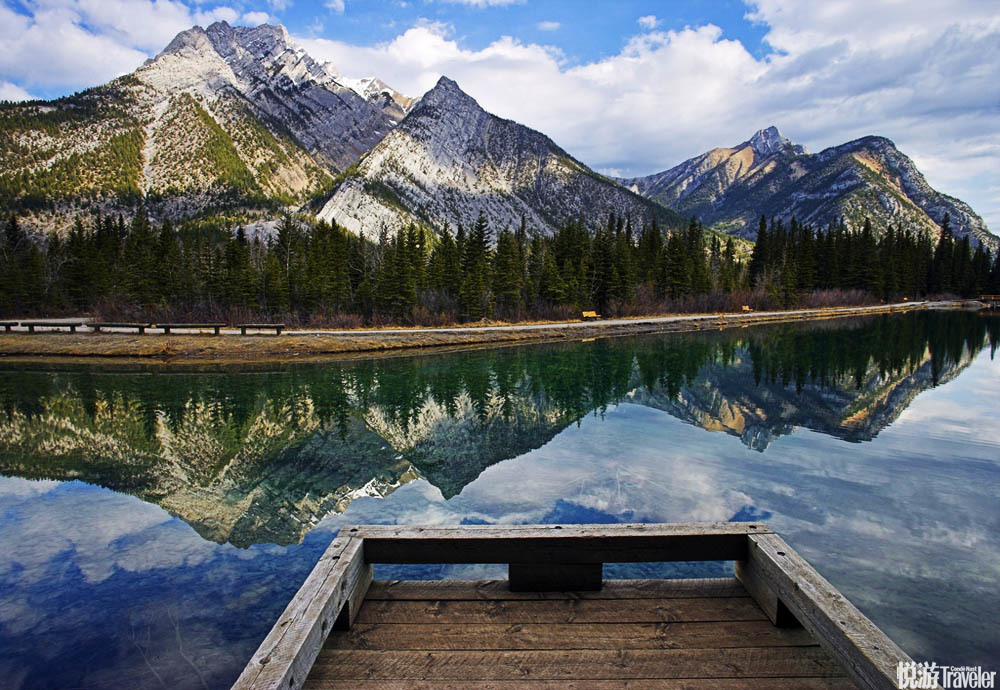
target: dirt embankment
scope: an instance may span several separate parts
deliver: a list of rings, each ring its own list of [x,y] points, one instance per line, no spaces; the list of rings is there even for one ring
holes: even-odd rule
[[[42,357],[70,358],[85,357],[108,358],[139,358],[155,361],[284,361],[358,353],[368,354],[422,348],[454,348],[551,340],[580,339],[657,332],[676,332],[741,327],[761,323],[815,320],[933,308],[961,308],[965,303],[904,303],[878,306],[730,314],[663,316],[620,320],[524,325],[482,328],[361,330],[357,331],[313,332],[287,331],[280,336],[262,335],[159,334],[39,332],[32,334],[14,332],[0,334],[0,358]]]

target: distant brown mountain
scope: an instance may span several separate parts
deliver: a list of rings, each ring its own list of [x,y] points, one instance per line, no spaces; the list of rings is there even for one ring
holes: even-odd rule
[[[824,228],[841,218],[856,229],[869,217],[877,234],[891,224],[937,237],[946,213],[957,236],[965,235],[994,249],[1000,242],[968,204],[932,189],[912,161],[884,137],[869,136],[813,154],[782,136],[775,126],[756,132],[750,139],[734,147],[714,149],[662,172],[640,178],[618,179],[620,183],[687,216],[696,215],[704,224],[751,239],[755,238],[760,215],[788,219],[794,216],[801,222]]]

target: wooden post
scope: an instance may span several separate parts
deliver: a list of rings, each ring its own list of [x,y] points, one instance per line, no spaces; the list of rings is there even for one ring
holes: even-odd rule
[[[603,588],[603,563],[530,563],[526,564],[512,563],[508,567],[509,589],[514,592],[547,591],[596,591]]]
[[[735,561],[735,574],[750,595],[757,603],[775,626],[780,627],[797,627],[801,625],[795,617],[780,599],[764,577],[759,573],[760,567],[754,560]]]

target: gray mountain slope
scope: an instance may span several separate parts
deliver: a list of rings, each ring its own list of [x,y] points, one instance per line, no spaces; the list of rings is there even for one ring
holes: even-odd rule
[[[423,96],[406,118],[361,160],[355,173],[346,178],[321,209],[319,217],[336,222],[359,235],[375,236],[384,228],[391,230],[416,221],[440,226],[471,225],[481,211],[495,228],[516,227],[524,216],[530,229],[549,233],[559,224],[575,217],[602,218],[611,213],[631,215],[634,224],[656,219],[667,224],[679,224],[680,218],[657,203],[645,199],[585,167],[541,133],[519,124],[487,113],[452,80],[442,77],[434,88]]]

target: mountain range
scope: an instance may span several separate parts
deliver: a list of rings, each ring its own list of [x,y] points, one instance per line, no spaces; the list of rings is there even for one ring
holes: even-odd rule
[[[706,225],[751,239],[755,238],[760,217],[794,218],[822,229],[843,218],[852,228],[859,228],[868,217],[876,233],[891,224],[937,237],[946,213],[956,236],[967,235],[994,248],[998,245],[982,219],[964,202],[933,190],[911,160],[884,137],[868,136],[814,154],[784,138],[774,126],[756,132],[750,139],[734,147],[713,149],[662,172],[640,178],[618,179],[620,183],[687,216],[696,216]]]
[[[315,61],[280,26],[234,27],[221,22],[180,32],[163,51],[136,70],[107,84],[58,100],[0,104],[0,207],[23,214],[25,226],[43,230],[68,227],[75,214],[95,209],[130,214],[141,201],[155,220],[224,214],[244,221],[274,219],[284,212],[306,212],[370,237],[415,222],[437,227],[472,224],[481,212],[497,228],[519,224],[523,218],[532,231],[547,232],[569,219],[629,215],[639,224],[653,220],[676,228],[692,215],[716,229],[752,239],[760,216],[791,217],[822,227],[842,217],[855,228],[868,216],[877,234],[892,223],[936,237],[946,213],[957,236],[967,235],[995,249],[999,241],[967,204],[932,189],[911,161],[886,138],[867,137],[811,155],[770,126],[736,147],[714,149],[655,175],[615,180],[593,171],[540,132],[490,114],[446,76],[418,100],[401,94],[374,76],[357,80],[340,74],[334,65]]]

